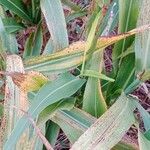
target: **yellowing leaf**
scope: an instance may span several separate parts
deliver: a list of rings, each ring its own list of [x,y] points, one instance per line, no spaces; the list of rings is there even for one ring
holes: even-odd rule
[[[125,33],[113,36],[107,37],[102,37],[98,39],[97,44],[97,49],[104,48],[110,45],[115,43],[116,42],[128,37],[133,35],[137,33],[140,33],[148,29],[150,29],[150,25],[146,25],[142,26],[138,28],[137,28]]]
[[[150,70],[149,69],[139,74],[138,76],[140,80],[145,81],[150,79]]]
[[[27,73],[17,73],[19,72],[11,73],[10,76],[11,76],[13,81],[21,90],[25,92],[29,92],[39,90],[39,88],[43,86],[44,84],[48,82],[48,78],[45,77],[45,76],[38,72],[31,71]]]
[[[34,70],[44,72],[50,72],[58,71],[63,72],[65,68],[66,69],[70,69],[74,68],[78,66],[82,63],[83,59],[84,51],[86,50],[87,42],[85,41],[79,41],[72,44],[67,48],[59,52],[57,52],[53,54],[36,57],[27,60],[26,59],[24,63],[25,65],[25,69],[28,70]],[[145,30],[149,29],[150,27],[149,25],[145,25],[136,29],[134,29],[130,31],[123,34],[118,35],[114,36],[108,36],[110,37],[105,36],[101,37],[98,39],[95,51],[101,50],[110,45],[113,44],[118,41],[128,37],[137,33],[143,32]],[[87,52],[86,59],[87,59],[89,55]],[[62,64],[63,61],[63,66]],[[53,69],[50,68],[52,67]],[[75,61],[72,61],[73,60]]]

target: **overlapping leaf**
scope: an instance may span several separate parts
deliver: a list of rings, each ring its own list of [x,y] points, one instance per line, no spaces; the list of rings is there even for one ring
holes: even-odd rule
[[[18,1],[14,0],[16,1],[12,0],[14,1],[10,0],[0,0],[0,4],[7,8],[22,18],[28,21],[31,21],[32,23],[32,20],[27,11],[25,8],[25,5],[24,5],[22,0],[16,0]]]
[[[37,57],[29,59],[24,62],[25,64],[25,69],[28,70],[35,70],[43,72],[63,72],[64,70],[73,68],[78,66],[82,63],[83,57],[84,52],[87,44],[85,41],[80,41],[70,45],[68,48],[66,48],[60,52],[58,52],[54,54],[42,56]],[[106,47],[118,41],[127,37],[143,31],[149,29],[149,25],[145,25],[147,26],[143,26],[136,29],[134,29],[126,33],[120,35],[108,37],[101,37],[98,39],[95,51],[97,51]],[[88,56],[89,55],[85,56],[88,57]]]
[[[110,149],[120,141],[120,140],[126,132],[135,121],[133,113],[133,111],[135,108],[135,106],[132,100],[130,100],[123,94],[122,94],[114,105],[88,129],[78,140],[72,147],[71,150],[80,150],[85,149],[83,150],[88,150],[95,149],[93,150],[104,149]]]
[[[23,24],[17,23],[17,21],[13,18],[4,18],[3,21],[5,28],[8,33],[13,33],[24,29],[25,27],[24,28]]]
[[[72,95],[73,94],[84,84],[85,80],[78,78],[80,77],[75,77],[69,74],[67,74],[65,73],[56,80],[52,82],[49,82],[42,87],[37,94],[34,99],[35,99],[29,109],[28,112],[31,116],[33,118],[37,117],[38,114],[44,109],[48,106],[57,102],[64,98],[66,98]],[[19,138],[26,127],[29,126],[28,120],[26,117],[26,115],[24,115],[18,122],[9,138],[6,142],[4,146],[4,149],[8,149],[6,150],[12,149],[12,148]]]
[[[51,35],[52,43],[53,47],[54,47],[53,51],[57,51],[62,49],[68,46],[68,37],[66,27],[65,19],[62,7],[61,1],[59,0],[56,1],[52,0],[42,0],[40,1],[41,5],[41,9],[43,13],[46,20],[47,25]]]
[[[134,36],[129,37],[125,38],[124,39],[115,44],[112,55],[113,57],[113,72],[111,77],[114,78],[115,78],[115,82],[112,84],[110,84],[107,93],[107,98],[109,102],[112,98],[115,98],[119,96],[122,91],[123,90],[134,80],[135,66],[135,54],[133,53],[131,53],[125,57],[118,57],[121,55],[127,51],[128,51],[128,48],[132,48],[134,47],[130,45],[132,45],[134,40]],[[139,0],[129,0],[123,1],[125,0],[119,0],[119,23],[118,30],[119,34],[126,32],[136,27],[137,20],[139,12]],[[123,77],[123,81],[122,79]]]
[[[23,55],[24,59],[25,58],[33,56],[38,56],[40,55],[43,43],[43,39],[42,30],[41,24],[39,24],[35,32],[32,32],[27,40],[25,45],[25,49]]]
[[[4,109],[4,113],[7,124],[4,123],[4,129],[0,131],[2,132],[0,134],[4,133],[4,136],[2,136],[1,140],[6,140],[10,135],[13,130],[15,125],[16,125],[18,120],[22,117],[22,114],[19,112],[14,110],[14,107],[25,110],[27,110],[29,105],[28,104],[27,97],[26,93],[23,92],[19,90],[19,89],[13,82],[11,77],[7,75],[6,79],[5,96]],[[6,66],[6,70],[8,73],[11,72],[17,72],[24,73],[24,70],[21,58],[20,57],[15,55],[10,55],[12,56],[7,56]],[[28,131],[25,131],[24,133],[24,137],[21,137],[17,142],[18,146],[17,144],[16,149],[19,149],[20,145],[18,148],[19,143],[23,142],[25,144],[23,145],[28,145],[30,143],[31,148],[32,146],[32,144],[28,140],[29,136]],[[3,146],[3,143],[0,144],[1,145]],[[13,65],[16,64],[15,66]]]

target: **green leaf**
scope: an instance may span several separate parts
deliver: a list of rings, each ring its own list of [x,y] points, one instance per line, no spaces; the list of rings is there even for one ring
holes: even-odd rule
[[[14,33],[24,29],[25,27],[24,28],[23,24],[19,23],[13,18],[4,18],[3,21],[3,23],[7,32],[10,33]]]
[[[31,5],[32,9],[31,11],[32,11],[31,15],[32,13],[32,17],[33,19],[35,24],[38,24],[41,19],[41,13],[40,4],[40,0],[31,0],[32,7]]]
[[[54,52],[62,49],[68,46],[69,45],[67,32],[65,19],[61,2],[60,0],[55,1],[53,0],[42,0],[40,1],[41,5],[41,9],[43,13],[46,20],[47,25],[51,35],[51,38],[53,42],[54,48],[53,50]]]
[[[4,107],[0,102],[0,120],[2,118],[4,109]]]
[[[150,139],[150,130],[149,130],[145,132],[144,135],[149,141]]]
[[[39,115],[37,122],[38,125],[43,124],[48,120],[54,115],[55,115],[55,112],[59,110],[69,110],[73,108],[75,101],[75,99],[73,98],[67,98],[69,99],[62,100],[51,105],[50,105],[43,110]]]
[[[79,137],[94,123],[97,119],[89,114],[75,107],[76,108],[71,109],[70,111],[66,111],[62,110],[63,111],[57,111],[56,115],[49,119],[51,119],[58,124],[67,136],[71,142],[72,143],[73,143],[78,140]],[[125,148],[123,149],[126,150],[136,150],[137,146],[131,143],[123,140],[115,146],[113,150],[117,148],[120,148],[122,150],[121,148]]]
[[[149,150],[150,146],[150,142],[139,130],[138,133],[138,139],[140,150]]]
[[[150,54],[150,31],[146,31],[146,32],[141,33],[137,35],[136,34],[135,42],[135,46],[136,62],[136,71],[137,73],[142,72],[145,70],[150,68],[150,58],[149,60]],[[138,26],[146,24],[150,24],[150,18],[149,14],[150,10],[150,4],[149,0],[144,0],[142,1],[141,2],[140,14],[139,16],[138,23],[137,27]]]
[[[89,114],[85,112],[84,111],[77,108],[73,108],[73,109],[69,111],[65,110],[60,110],[56,112],[56,116],[55,114],[52,118],[50,117],[51,120],[58,124],[67,136],[71,142],[72,143],[74,143],[81,135],[82,134],[96,121],[96,118],[95,118]]]
[[[128,31],[135,28],[136,26],[138,16],[139,8],[139,0],[129,0],[123,1],[125,0],[119,0],[119,27],[118,31],[120,34]],[[126,51],[126,49],[130,47],[134,40],[134,39],[133,35],[132,37],[126,38],[124,40],[120,41],[116,44],[114,49],[113,50],[113,59],[117,58],[120,55],[125,51]],[[117,60],[117,62],[115,62],[115,65],[117,65],[113,67],[118,67],[114,69],[116,69],[118,68],[121,62],[120,61],[122,60],[119,60],[119,65]]]
[[[38,27],[36,30],[36,32],[32,32],[27,40],[25,44],[25,49],[23,55],[24,59],[25,58],[33,56],[39,56],[41,52],[43,41],[42,28],[40,23]]]
[[[102,115],[107,109],[107,106],[105,102],[104,98],[102,94],[100,82],[101,81],[97,78],[89,77],[85,88],[83,102],[83,109],[87,112],[96,117],[98,117]],[[87,71],[85,72],[84,66],[86,53],[92,51],[90,50],[94,50],[96,47],[95,43],[97,42],[98,36],[99,34],[96,33],[97,29],[98,27],[99,29],[99,22],[100,22],[102,18],[102,14],[101,10],[98,9],[100,8],[96,8],[91,18],[95,17],[92,22],[91,27],[89,30],[89,32],[87,40],[88,44],[87,43],[87,48],[84,53],[84,57],[82,66],[81,75],[83,75],[92,72]],[[102,66],[103,50],[101,53],[101,51],[99,52],[95,52],[92,57],[90,65],[90,70],[92,70],[96,72],[100,72],[100,74],[102,70]]]
[[[0,92],[0,101],[3,101],[5,97],[3,93],[2,95]]]
[[[32,45],[34,38],[34,33],[33,31],[27,39],[25,43],[25,49],[23,53],[23,58],[28,58],[26,57],[32,56]]]
[[[6,51],[7,49],[5,43],[6,38],[7,40],[7,35],[2,21],[2,19],[0,16],[0,53],[2,53]]]
[[[46,44],[46,45],[42,54],[44,55],[48,54],[52,54],[54,49],[55,49],[55,46],[52,39],[50,38]]]
[[[78,11],[72,13],[66,17],[66,22],[68,23],[73,20],[77,18],[82,17],[88,14],[87,13],[86,11],[80,11],[82,10]]]
[[[126,139],[124,140],[123,138],[123,140],[119,142],[116,146],[115,146],[110,150],[139,150],[138,145],[132,142],[133,141],[127,141]],[[127,140],[131,140],[133,139],[129,139]]]
[[[132,43],[131,47],[130,47],[124,52],[119,56],[117,56],[119,57],[115,59],[120,59],[125,57],[132,53],[134,53],[134,50],[133,45]],[[115,61],[115,60],[114,59],[114,61]]]
[[[32,20],[30,16],[29,16],[27,11],[26,10],[25,5],[24,5],[22,0],[0,0],[0,4],[4,6],[19,16],[23,19],[28,20],[26,21],[32,22]]]
[[[7,47],[7,51],[11,53],[12,54],[17,54],[18,52],[18,45],[17,40],[15,36],[15,34],[8,34],[8,36],[5,42],[6,42]]]
[[[143,120],[145,130],[148,131],[150,130],[150,114],[143,108],[139,102],[135,101],[136,106],[138,109]]]
[[[1,47],[0,51],[3,52],[7,51],[13,53],[18,53],[18,46],[17,41],[14,34],[10,34],[6,32],[3,22],[1,16],[0,19],[0,37]]]
[[[113,84],[108,85],[110,86],[107,92],[107,98],[108,102],[113,98],[114,98],[118,97],[121,93],[123,91],[131,84],[134,79],[135,69],[135,65],[133,57],[133,54],[130,54],[126,56],[123,61],[119,69],[118,74],[115,79],[115,83],[114,81]]]
[[[116,81],[115,80],[106,76],[106,75],[100,73],[92,70],[84,70],[83,76],[84,75],[85,76],[92,77],[105,80],[112,82]]]
[[[65,5],[69,7],[74,11],[78,11],[81,10],[80,6],[79,6],[75,4],[69,0],[61,0],[61,2]]]
[[[76,150],[76,149],[80,150],[101,149],[110,149],[114,146],[119,142],[126,132],[131,126],[135,121],[134,115],[133,112],[135,110],[135,106],[133,102],[133,101],[128,98],[123,94],[122,94],[116,102],[107,112],[103,114],[103,116],[98,119],[97,120],[84,134],[80,136],[80,137],[75,143],[72,147],[71,150]]]
[[[115,81],[112,85],[111,82],[108,86],[107,93],[107,98],[108,104],[111,100],[112,99],[117,98],[124,89],[133,82],[134,78],[135,68],[135,54],[133,53],[131,53],[125,57],[118,58],[122,55],[130,48],[133,43],[134,39],[134,35],[130,37],[124,38],[124,39],[115,44],[112,55],[113,59],[113,72],[111,76],[111,78],[115,78]],[[119,22],[118,33],[120,33],[120,34],[128,31],[136,27],[139,11],[139,0],[129,0],[123,1],[125,0],[119,0]]]
[[[101,28],[99,30],[100,34],[104,33],[105,32],[111,33],[110,32],[115,28],[118,23],[119,13],[119,4],[118,0],[113,0],[113,1],[109,7],[105,16],[102,21]]]
[[[32,52],[32,56],[36,56],[40,55],[43,43],[43,39],[42,28],[41,24],[39,24],[35,33],[34,38],[33,48]]]
[[[53,122],[49,120],[46,124],[46,135],[45,136],[48,140],[50,144],[54,147],[57,141],[58,136],[60,131],[60,127],[56,124]]]
[[[83,109],[87,112],[91,114],[96,117],[98,117],[102,115],[107,109],[107,104],[106,106],[105,100],[102,94],[101,86],[100,81],[98,78],[90,77],[89,77],[85,88],[83,102]],[[103,57],[102,53],[104,52],[97,52],[97,54],[96,52],[92,58],[92,63],[90,69],[96,70],[97,71],[101,71],[102,67],[101,65],[102,55]]]
[[[83,109],[95,116],[98,117],[104,113],[107,109],[107,106],[102,92],[100,80],[98,79],[96,79],[89,77],[87,83],[85,90],[83,104]],[[114,25],[116,25],[116,20],[118,13],[117,14],[118,3],[115,1],[114,1],[108,10],[109,14],[107,13],[105,17],[103,18],[102,23],[99,30],[99,34],[97,35],[101,34],[103,36],[107,36],[109,32],[113,29]],[[93,70],[97,72],[102,72],[103,55],[103,51],[101,52],[95,52],[92,57],[91,62],[90,70]],[[115,81],[111,79],[103,76],[101,79],[106,79],[110,81]],[[116,16],[112,16],[112,12],[116,14]],[[91,27],[91,32],[93,31]],[[89,36],[91,36],[90,33]],[[95,77],[95,72],[94,75]]]
[[[53,104],[44,109],[40,114],[38,120],[37,124],[41,125],[42,124],[44,123],[52,117],[55,116],[56,112],[56,111],[61,110],[68,110],[68,111],[72,109],[74,105],[75,99],[73,98],[69,98],[65,100],[63,100],[61,101]],[[58,125],[51,121],[49,121],[47,122],[46,137],[49,141],[52,146],[54,146],[57,140],[58,134],[60,130],[60,127]]]
[[[61,99],[69,97],[75,93],[85,82],[85,80],[78,78],[80,77],[75,77],[69,74],[70,73],[66,73],[62,75],[59,78],[52,82],[49,82],[42,87],[36,95],[34,99],[32,104],[28,110],[28,113],[33,119],[37,117],[37,115],[39,115],[41,111],[45,109],[46,107],[55,103],[56,102],[60,101]],[[21,135],[25,128],[29,126],[28,120],[26,117],[26,115],[24,115],[18,122],[14,129],[9,138],[6,142],[4,146],[4,150],[7,150],[12,149]]]
[[[96,8],[91,17],[93,19],[90,19],[91,22],[92,20],[91,25],[89,29],[89,32],[87,38],[87,44],[85,48],[83,60],[81,71],[81,76],[84,72],[85,68],[86,55],[89,51],[90,53],[92,49],[92,51],[95,49],[98,37],[96,33],[98,26],[99,28],[99,23],[102,17],[101,13],[102,15],[102,13],[99,7],[96,7]]]

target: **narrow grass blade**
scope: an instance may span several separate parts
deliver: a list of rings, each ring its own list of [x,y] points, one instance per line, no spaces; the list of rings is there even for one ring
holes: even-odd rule
[[[3,22],[1,16],[0,19],[0,38],[1,36],[0,45],[1,49],[0,47],[0,52],[5,52],[7,51],[14,54],[14,53],[18,53],[18,48],[17,41],[14,34],[10,34],[6,32]]]
[[[66,19],[67,24],[68,23],[73,20],[77,18],[82,17],[88,14],[87,13],[86,11],[80,11],[82,10],[75,12],[74,12],[67,16]]]
[[[119,0],[119,28],[118,30],[119,34],[123,33],[135,28],[136,26],[138,16],[139,8],[139,0],[129,0],[123,1],[125,0]],[[117,58],[120,55],[130,47],[134,40],[134,39],[133,35],[132,37],[125,38],[124,40],[120,41],[116,44],[114,49],[113,50],[113,59]],[[118,68],[121,63],[122,59],[118,59],[120,60],[115,61],[114,69],[117,71]]]
[[[19,23],[13,18],[4,18],[3,21],[3,23],[7,32],[10,33],[15,33],[19,31],[24,29],[25,28],[23,24]]]
[[[43,13],[46,20],[47,25],[50,32],[54,47],[53,52],[54,50],[54,52],[62,49],[69,46],[67,45],[69,45],[67,32],[65,19],[61,2],[60,0],[55,1],[53,0],[42,0],[40,1],[41,5],[41,9]]]
[[[23,19],[28,20],[26,21],[32,22],[32,20],[25,8],[25,6],[23,2],[24,1],[19,0],[15,1],[17,0],[13,1],[15,0],[11,1],[13,0],[0,0],[0,4],[7,8],[19,16]]]
[[[124,39],[115,44],[115,46],[112,53],[113,61],[112,60],[113,66],[113,71],[111,77],[114,78],[115,78],[115,82],[112,85],[111,82],[108,86],[107,94],[107,98],[108,104],[111,100],[112,99],[117,98],[126,87],[132,83],[134,79],[135,69],[135,53],[131,53],[125,57],[121,57],[121,59],[119,56],[123,55],[127,50],[128,52],[128,48],[132,48],[134,47],[130,45],[132,45],[134,40],[134,36],[132,36],[130,37],[124,38]],[[119,0],[119,22],[118,33],[121,34],[135,28],[136,26],[137,21],[139,12],[139,0],[129,0],[123,1],[125,0]],[[123,77],[123,81],[122,79]]]
[[[112,82],[116,81],[115,80],[106,76],[106,75],[100,73],[92,70],[85,70],[83,75],[85,76],[92,77],[105,80]]]
[[[38,56],[40,55],[43,43],[42,29],[41,24],[39,24],[35,32],[32,32],[26,41],[25,45],[25,49],[23,54],[23,58],[25,58],[33,56]]]
[[[77,11],[81,10],[80,6],[77,5],[69,0],[61,0],[61,2],[65,5],[69,7],[74,11]]]

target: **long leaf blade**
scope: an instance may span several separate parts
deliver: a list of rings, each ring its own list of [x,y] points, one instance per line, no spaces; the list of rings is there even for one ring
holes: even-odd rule
[[[148,32],[139,33],[141,34],[136,35],[135,44],[136,63],[136,71],[137,73],[146,70],[144,69],[149,69],[150,67],[150,58],[149,60],[150,54],[150,49],[149,51],[150,45],[150,31],[146,31]],[[150,10],[150,1],[148,0],[143,0],[141,3],[140,14],[138,22],[138,26],[148,23],[150,23],[150,18],[149,14]]]
[[[61,1],[59,0],[56,1],[52,0],[41,0],[41,9],[43,13],[46,20],[47,25],[50,32],[54,47],[53,51],[57,51],[62,49],[68,46],[69,45],[68,40],[68,38],[66,26],[65,19],[62,7]]]
[[[61,76],[56,80],[54,82],[45,84],[34,98],[35,99],[29,109],[28,112],[31,116],[31,117],[35,118],[43,109],[52,104],[59,101],[63,98],[66,98],[72,95],[73,94],[84,84],[85,80],[79,79],[77,76],[76,78],[73,76],[69,74],[64,74]],[[6,142],[3,148],[7,150],[12,149],[12,148],[19,138],[26,127],[28,127],[29,124],[27,119],[25,115],[18,121],[18,122],[9,138]]]
[[[115,104],[101,117],[84,133],[72,147],[71,150],[83,150],[81,149],[87,150],[96,149],[94,150],[103,149],[110,149],[118,143],[126,132],[135,121],[133,113],[133,111],[135,108],[133,101],[129,100],[124,94],[122,94]]]
[[[64,70],[74,68],[78,66],[82,63],[84,51],[85,51],[86,45],[87,43],[84,41],[80,41],[70,45],[69,47],[64,49],[61,51],[54,54],[42,56],[37,57],[26,60],[25,61],[25,68],[27,71],[30,70],[35,70],[43,72],[64,72]],[[95,51],[97,51],[103,49],[108,46],[118,41],[127,37],[143,31],[149,29],[150,27],[149,25],[146,25],[130,31],[126,33],[120,35],[108,37],[101,37],[98,39]],[[88,59],[88,54],[87,57]]]

